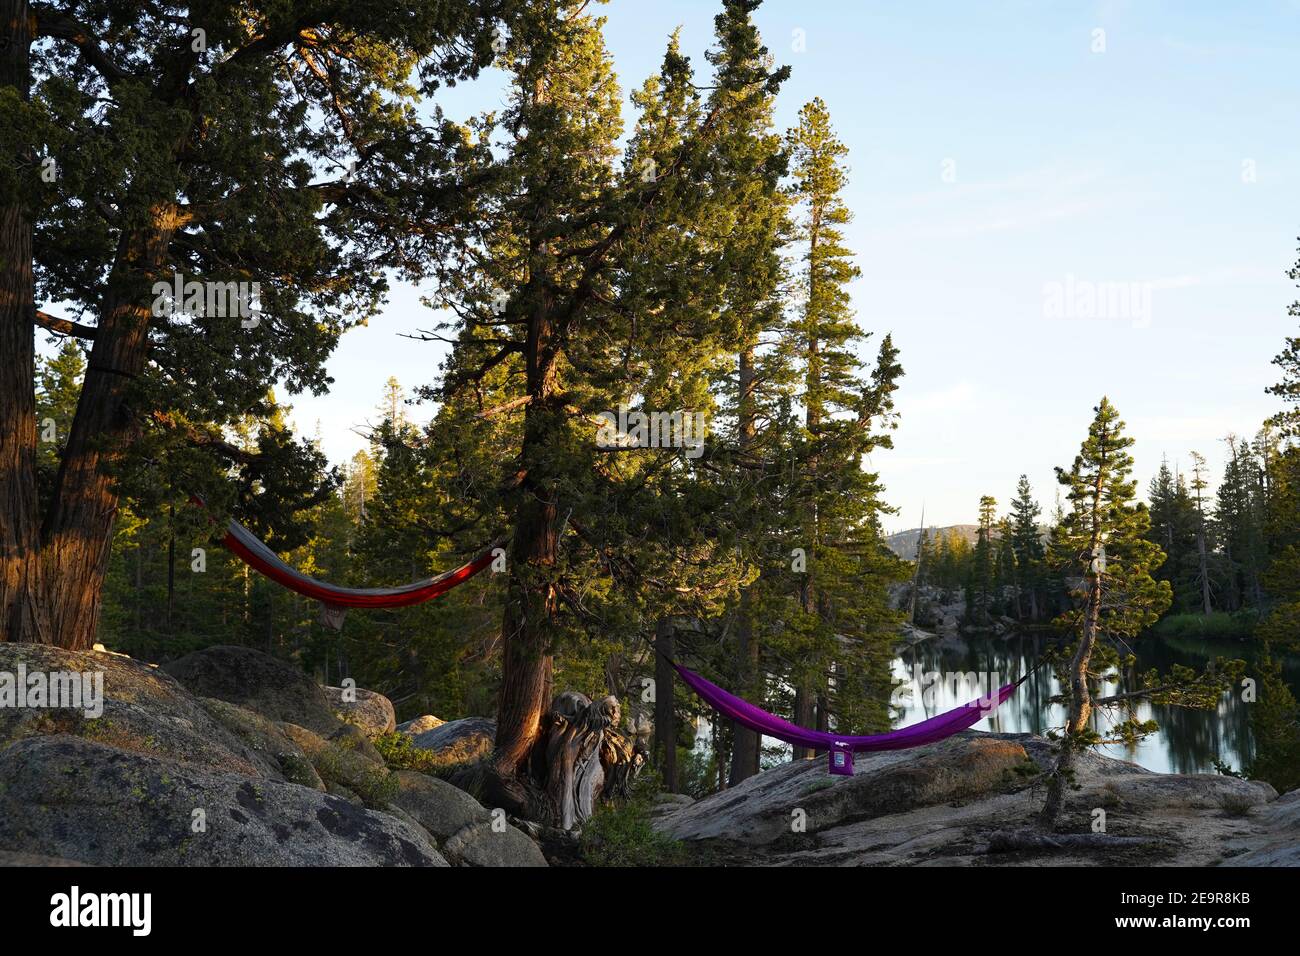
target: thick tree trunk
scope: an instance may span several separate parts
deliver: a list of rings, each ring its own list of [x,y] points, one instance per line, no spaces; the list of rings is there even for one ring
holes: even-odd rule
[[[553,583],[546,579],[555,561],[556,539],[556,509],[554,501],[529,497],[522,501],[516,513],[516,524],[510,553],[512,570],[503,622],[502,680],[498,706],[495,764],[502,773],[516,773],[524,764],[541,731],[540,722],[551,689],[553,660],[549,650],[549,623],[558,607]]]
[[[174,621],[173,617],[175,598],[175,563],[176,557],[174,520],[175,522],[174,504],[170,504],[169,509],[169,519],[168,528],[169,532],[168,551],[167,593],[166,614],[166,623],[167,635],[170,637],[174,636]]]
[[[547,767],[546,792],[552,811],[554,824],[567,831],[591,817],[597,801],[605,790],[605,769],[601,760],[605,731],[618,723],[620,712],[617,698],[610,696],[595,704],[580,693],[568,692],[558,696],[547,713],[546,762]]]
[[[621,713],[617,697],[611,696],[594,702],[581,693],[569,691],[558,695],[548,706],[540,719],[541,731],[530,756],[528,771],[504,775],[492,764],[466,765],[451,775],[451,782],[468,791],[483,795],[486,805],[502,807],[537,824],[568,830],[581,826],[593,813],[598,802],[626,798],[648,755],[644,747],[618,730]]]
[[[917,548],[916,562],[911,587],[908,623],[915,627],[918,600],[918,595],[924,558],[924,546],[926,542],[925,531],[925,510],[923,505]]]
[[[1235,611],[1240,607],[1246,591],[1244,572],[1231,570],[1234,568],[1231,545],[1225,541],[1222,546],[1224,565],[1228,569],[1228,586],[1227,593],[1220,599],[1225,611]]]
[[[493,766],[508,791],[522,802],[522,786],[513,786],[508,779],[522,772],[542,732],[541,721],[552,693],[552,628],[559,601],[553,577],[558,545],[556,484],[548,479],[546,461],[557,446],[563,412],[553,405],[556,381],[554,331],[546,302],[541,302],[530,318],[525,354],[528,394],[532,399],[526,409],[521,459],[525,475],[518,496],[510,555],[510,577],[503,619],[502,680],[498,703],[497,728]]]
[[[711,725],[713,729],[713,746],[716,757],[715,764],[716,791],[721,791],[727,788],[727,769],[731,756],[732,725],[729,721],[724,722],[719,712],[714,708],[711,713]]]
[[[144,370],[148,357],[149,288],[166,266],[170,242],[178,223],[173,203],[155,205],[151,215],[153,228],[146,233],[123,236],[117,255],[117,267],[109,279],[106,310],[101,314],[71,429],[65,445],[50,507],[41,533],[44,591],[54,642],[73,651],[87,649],[94,643],[119,496],[111,473],[123,455],[138,427],[126,408],[130,387]]]
[[[674,656],[674,631],[671,623],[666,617],[657,621],[655,645],[659,653],[656,658],[653,754],[666,792],[675,793],[678,789],[677,762],[677,728],[674,704],[674,682],[675,672],[669,662]]]
[[[153,208],[151,229],[122,236],[74,418],[64,446],[59,471],[43,523],[35,487],[34,302],[31,223],[17,204],[0,208],[0,403],[0,633],[4,638],[52,643],[74,650],[88,648],[94,642],[118,496],[108,472],[121,457],[133,427],[125,408],[126,391],[145,366],[148,348],[148,288],[156,273],[167,261],[167,250],[176,225],[175,206],[166,202]],[[15,86],[26,99],[30,84],[28,57],[32,26],[26,2],[2,0],[0,16],[0,86]]]
[[[32,266],[32,224],[20,202],[0,206],[0,640],[51,642],[52,638],[41,606],[41,568],[39,560],[39,510],[36,481],[36,437],[34,319],[34,290]],[[0,0],[0,87],[15,87],[24,101],[30,98],[29,52],[32,26],[26,0]],[[19,145],[20,155],[3,157],[5,162],[27,161],[29,170],[38,168],[29,147]]]

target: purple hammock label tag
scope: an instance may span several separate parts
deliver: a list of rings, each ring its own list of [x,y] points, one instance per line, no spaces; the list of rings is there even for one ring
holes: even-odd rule
[[[836,743],[829,752],[829,773],[833,775],[841,775],[852,776],[854,772],[853,767],[853,755],[851,750]]]

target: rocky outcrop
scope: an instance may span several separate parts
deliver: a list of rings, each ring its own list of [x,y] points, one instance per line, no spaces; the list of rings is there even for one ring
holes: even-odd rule
[[[323,735],[333,733],[342,722],[335,715],[326,691],[308,675],[293,665],[250,648],[220,645],[194,652],[160,667],[194,695],[215,698],[235,704],[275,721],[291,722]]]
[[[394,816],[361,808],[337,797],[302,786],[213,771],[129,752],[67,735],[21,740],[0,752],[0,846],[97,865],[288,866],[340,866],[363,865],[438,866],[447,864],[427,834]]]
[[[539,847],[530,837],[449,784],[415,773],[391,773],[362,725],[337,719],[324,691],[291,667],[248,648],[218,648],[182,659],[172,674],[119,655],[0,643],[0,671],[78,671],[103,675],[103,716],[59,709],[0,709],[0,865],[340,865],[491,866],[547,865]],[[309,721],[311,727],[285,719],[287,714]],[[234,669],[230,676],[219,673],[224,662]],[[185,684],[207,692],[198,697]]]
[[[490,718],[473,717],[445,722],[432,729],[413,735],[413,743],[417,748],[435,753],[446,763],[467,763],[490,754],[494,746],[496,727],[496,722]]]
[[[547,862],[537,844],[521,831],[506,822],[503,813],[493,815],[468,794],[449,783],[423,774],[407,771],[394,772],[396,787],[391,800],[392,805],[407,813],[436,839],[444,854],[453,862],[476,866],[546,866]]]
[[[1260,806],[1252,812],[1255,830],[1229,842],[1222,866],[1284,866],[1293,867],[1300,866],[1300,790],[1294,790],[1264,806]]]
[[[388,769],[368,741],[356,730],[357,738],[340,731],[330,738],[324,738],[303,727],[286,722],[280,725],[284,733],[305,755],[315,771],[331,791],[358,798],[368,806],[383,807],[391,790]]]
[[[933,638],[951,639],[970,629],[965,625],[966,605],[962,590],[940,588],[930,585],[921,585],[917,593],[916,617],[914,623],[905,625],[900,630],[900,643],[904,646],[911,646]],[[906,613],[911,611],[911,582],[890,587],[890,597],[892,605]],[[981,633],[1003,633],[1008,628],[1005,620],[985,629],[973,629]]]
[[[397,725],[395,729],[399,732],[414,736],[442,725],[446,722],[432,715],[424,715]]]
[[[1268,861],[1293,859],[1300,814],[1300,798],[1278,799],[1269,785],[1218,775],[1159,774],[1090,752],[1078,755],[1075,781],[1060,828],[1065,833],[1091,833],[1100,819],[1107,833],[1124,839],[1082,847],[1046,840],[1041,848],[1005,852],[1005,833],[1034,829],[1043,794],[1036,773],[1053,757],[1049,742],[1027,734],[988,734],[969,731],[939,743],[908,751],[856,755],[853,777],[829,776],[823,759],[782,764],[731,789],[697,801],[656,806],[653,824],[658,831],[708,848],[710,860],[759,865],[1214,865],[1219,863],[1277,865]]]
[[[327,788],[315,768],[311,756],[287,733],[282,725],[249,710],[215,698],[198,698],[200,705],[217,721],[232,732],[259,755],[278,766],[285,780],[323,791]]]
[[[758,775],[726,791],[681,807],[661,817],[658,828],[674,838],[691,840],[722,839],[753,845],[769,844],[796,832],[813,834],[863,820],[887,816],[909,809],[973,798],[1012,786],[1015,769],[1030,760],[1024,748],[1016,741],[975,738],[954,738],[929,748],[914,759],[907,759],[904,752],[857,756],[854,777],[830,776],[824,759],[791,762]]]
[[[205,706],[167,673],[123,656],[94,652],[71,652],[45,645],[0,643],[0,672],[15,674],[23,667],[29,672],[76,672],[102,675],[103,711],[99,717],[86,717],[84,710],[41,708],[0,708],[0,743],[28,737],[64,733],[95,740],[124,750],[182,761],[205,769],[283,779],[277,758],[265,749],[258,750],[213,717]]]
[[[396,729],[395,710],[388,698],[376,692],[359,688],[327,687],[323,688],[329,698],[335,715],[344,722],[359,728],[369,737],[373,738]]]

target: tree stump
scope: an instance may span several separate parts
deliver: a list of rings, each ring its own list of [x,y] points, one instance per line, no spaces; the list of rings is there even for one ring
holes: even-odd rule
[[[486,806],[502,808],[516,818],[567,831],[580,827],[593,813],[598,803],[628,796],[633,781],[647,761],[648,749],[641,737],[622,733],[617,727],[622,713],[617,698],[610,696],[595,702],[578,692],[564,692],[555,698],[542,718],[540,734],[519,771],[506,774],[489,760],[481,761],[450,776],[450,782],[472,794]]]
[[[534,752],[533,779],[542,786],[542,805],[537,816],[564,830],[574,829],[590,818],[598,802],[627,796],[631,784],[645,762],[644,748],[636,745],[617,729],[622,714],[617,698],[610,696],[594,702],[581,693],[570,691],[555,697],[545,717],[542,736]]]

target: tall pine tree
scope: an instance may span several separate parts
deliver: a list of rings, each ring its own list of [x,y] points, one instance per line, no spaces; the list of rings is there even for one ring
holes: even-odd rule
[[[884,729],[889,723],[884,704],[890,684],[888,665],[898,618],[889,606],[887,587],[905,577],[907,568],[888,551],[881,538],[880,516],[888,511],[877,477],[864,470],[864,457],[875,449],[891,447],[890,431],[896,426],[892,397],[902,372],[890,336],[882,339],[874,368],[868,376],[856,351],[868,339],[855,322],[848,285],[860,274],[844,241],[844,229],[852,217],[841,196],[846,184],[845,147],[834,133],[825,104],[817,98],[801,109],[798,126],[790,133],[797,225],[797,312],[790,322],[788,347],[802,373],[797,398],[805,413],[795,452],[791,507],[798,522],[790,543],[805,556],[803,571],[796,574],[798,613],[787,616],[800,636],[793,658],[799,662],[791,676],[795,688],[793,722],[822,729]],[[795,758],[812,756],[807,748],[794,747]]]
[[[1135,441],[1124,434],[1124,424],[1107,398],[1103,397],[1078,455],[1069,470],[1057,469],[1070,509],[1054,532],[1052,546],[1054,562],[1072,584],[1073,605],[1059,621],[1075,641],[1069,661],[1059,661],[1057,669],[1067,698],[1068,714],[1055,767],[1051,773],[1043,820],[1054,825],[1063,805],[1065,786],[1071,781],[1076,752],[1098,739],[1089,729],[1093,706],[1092,689],[1100,675],[1116,663],[1119,655],[1110,641],[1134,636],[1154,623],[1171,602],[1169,584],[1153,580],[1150,571],[1160,563],[1161,551],[1146,538],[1150,522],[1146,507],[1133,501],[1136,485],[1129,478],[1134,462],[1128,450]]]
[[[1043,600],[1044,572],[1043,563],[1046,554],[1039,522],[1041,508],[1035,500],[1027,476],[1022,475],[1018,481],[1016,497],[1012,500],[1010,537],[1018,571],[1016,604],[1018,613],[1032,621],[1038,621]]]

